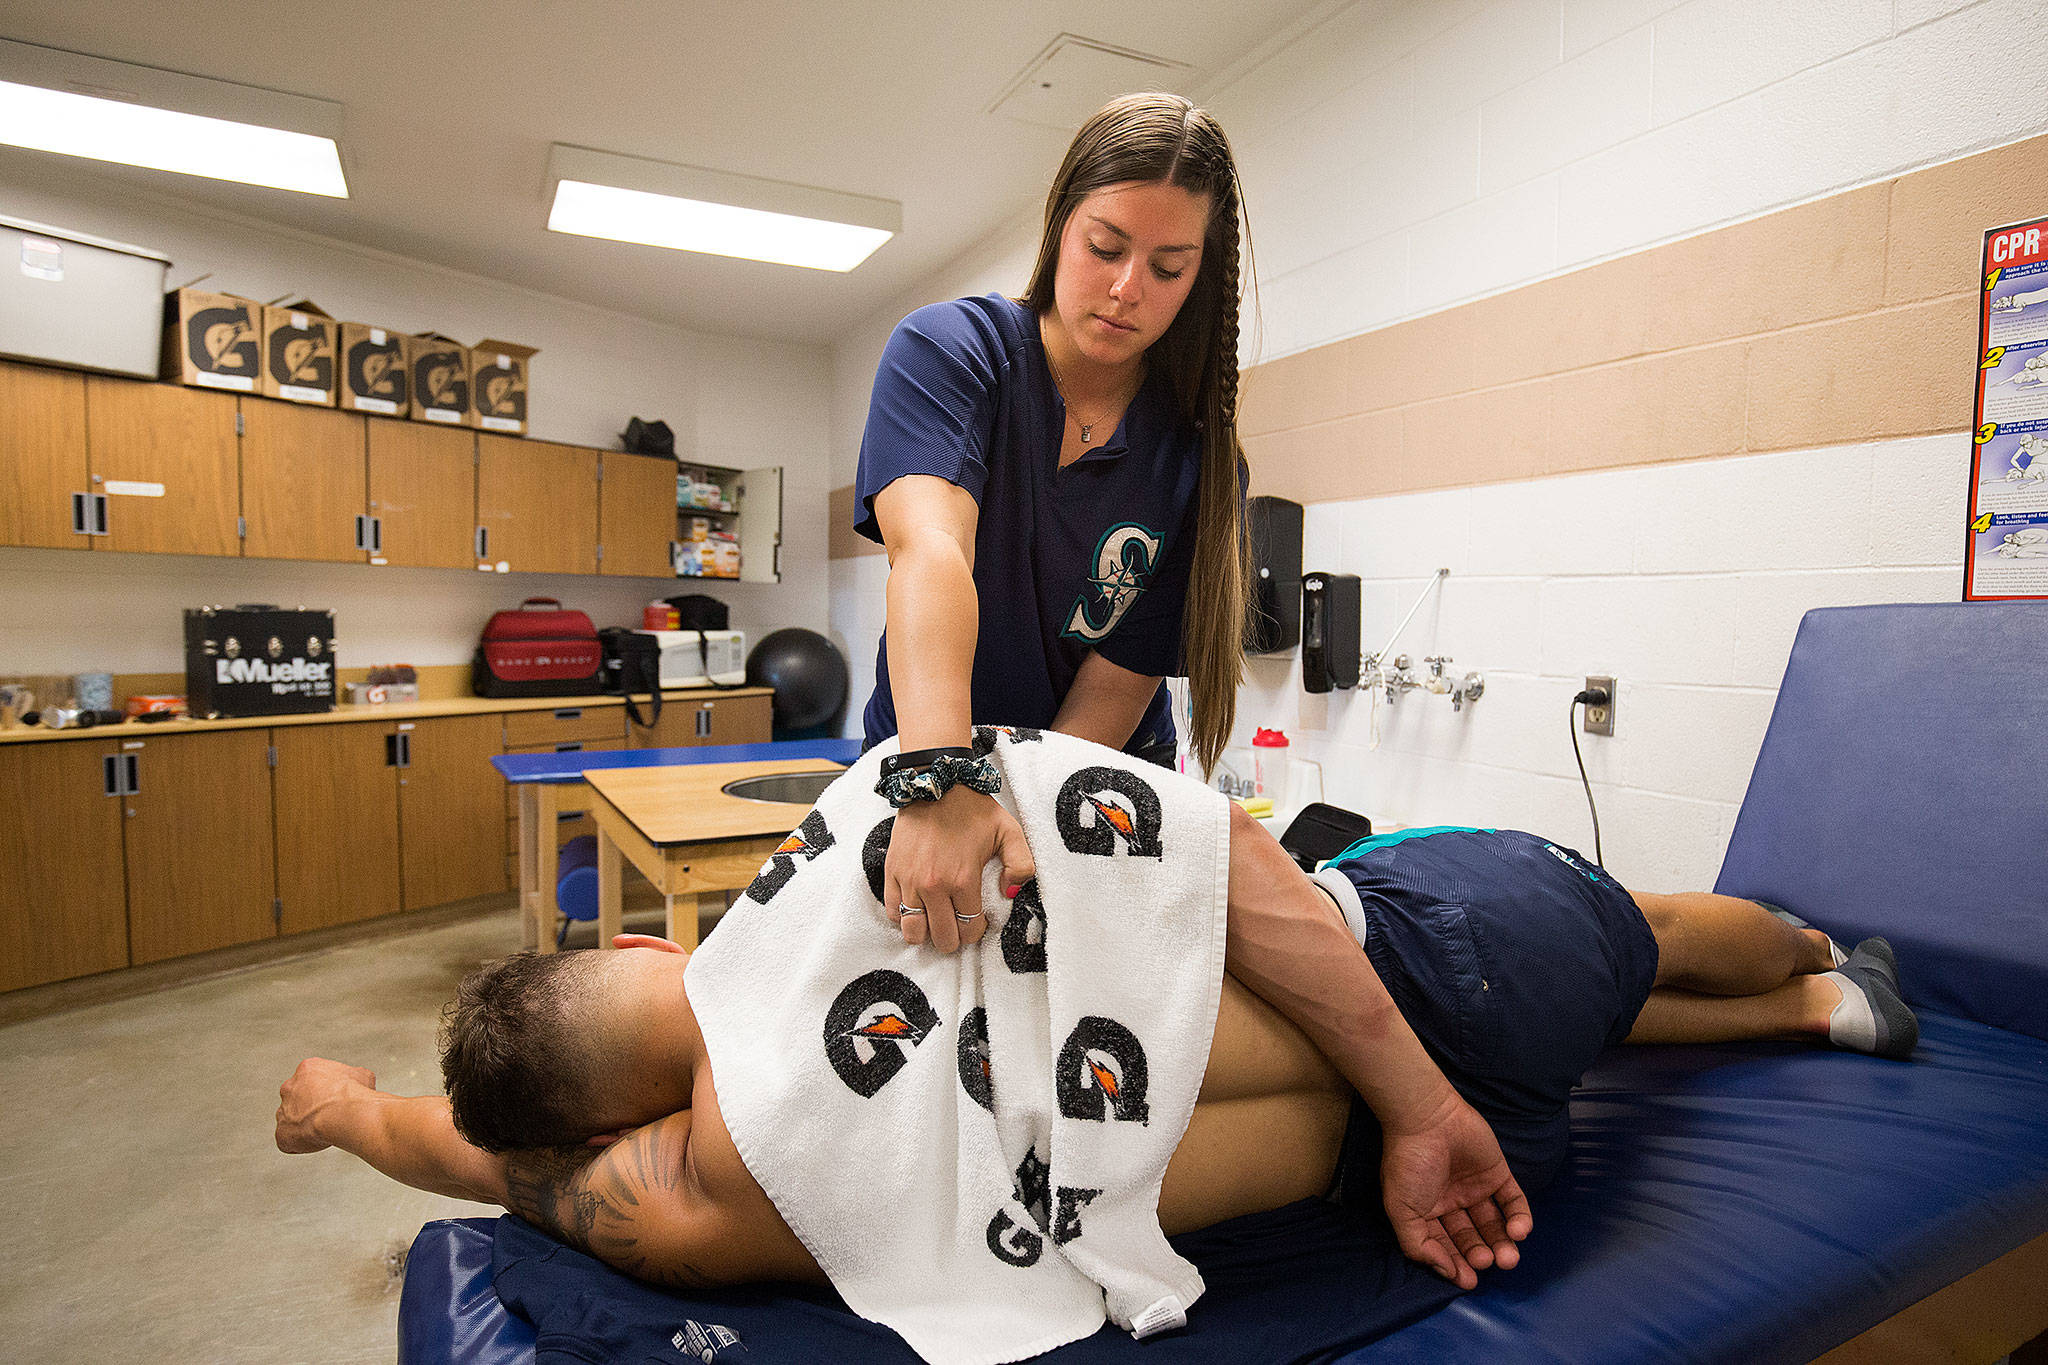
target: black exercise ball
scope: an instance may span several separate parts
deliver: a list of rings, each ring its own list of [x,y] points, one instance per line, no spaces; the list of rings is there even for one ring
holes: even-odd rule
[[[746,666],[747,683],[774,687],[773,710],[774,726],[779,738],[786,732],[815,729],[837,718],[849,695],[850,676],[847,664],[829,639],[803,628],[784,628],[766,635],[751,649]]]

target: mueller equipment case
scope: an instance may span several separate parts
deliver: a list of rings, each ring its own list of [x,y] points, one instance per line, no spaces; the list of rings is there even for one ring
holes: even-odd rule
[[[187,705],[191,716],[209,718],[259,716],[330,711],[335,703],[334,627],[332,611],[301,609],[288,610],[260,603],[186,610],[184,615]]]
[[[486,626],[473,660],[472,685],[476,695],[496,698],[565,695],[591,695],[603,692],[603,654],[598,635],[586,612],[564,608],[557,598],[527,598],[518,609],[495,612]]]

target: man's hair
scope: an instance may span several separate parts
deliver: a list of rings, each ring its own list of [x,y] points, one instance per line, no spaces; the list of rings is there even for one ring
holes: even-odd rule
[[[457,1132],[474,1145],[488,1151],[570,1145],[592,1134],[591,1118],[603,1067],[603,1040],[594,1035],[593,991],[600,986],[604,955],[592,949],[541,955],[525,952],[477,968],[460,982],[455,999],[443,1010],[440,1046],[443,1078]]]

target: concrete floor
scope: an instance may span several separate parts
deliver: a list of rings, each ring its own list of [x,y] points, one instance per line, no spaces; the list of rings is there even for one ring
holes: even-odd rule
[[[392,1360],[403,1255],[423,1221],[498,1211],[403,1188],[339,1152],[286,1157],[272,1143],[277,1087],[304,1055],[325,1055],[371,1068],[385,1090],[439,1093],[435,1032],[440,1008],[467,969],[517,948],[515,916],[506,909],[0,1028],[0,1358],[24,1361],[354,1362]],[[592,928],[581,925],[570,946],[591,944]]]

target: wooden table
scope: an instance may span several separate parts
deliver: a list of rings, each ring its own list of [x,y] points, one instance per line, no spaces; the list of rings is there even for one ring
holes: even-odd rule
[[[860,741],[832,739],[653,749],[604,750],[496,755],[491,762],[517,794],[519,825],[520,906],[523,947],[541,953],[553,953],[559,910],[556,898],[558,854],[554,833],[559,815],[590,811],[593,805],[585,774],[594,769],[671,767],[681,765],[823,758],[840,767],[854,762],[860,751]]]
[[[742,799],[724,794],[720,788],[739,778],[776,773],[844,771],[841,765],[820,758],[630,769],[593,770],[583,774],[591,790],[591,811],[597,826],[599,890],[598,937],[600,946],[608,948],[622,921],[622,860],[631,862],[664,896],[668,937],[690,949],[698,943],[699,916],[707,910],[724,911],[724,892],[746,889],[766,859],[801,821],[810,806]],[[685,914],[678,916],[678,897],[691,897]]]

